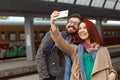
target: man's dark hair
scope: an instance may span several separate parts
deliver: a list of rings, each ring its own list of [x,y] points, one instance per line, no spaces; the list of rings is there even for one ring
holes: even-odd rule
[[[76,17],[80,19],[81,20],[82,19],[80,15],[81,14],[75,13],[73,14],[71,14],[68,18],[68,20],[73,17],[75,17],[76,19]]]

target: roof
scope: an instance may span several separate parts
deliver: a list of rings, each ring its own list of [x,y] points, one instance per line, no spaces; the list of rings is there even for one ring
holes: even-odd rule
[[[94,18],[103,19],[120,20],[120,0],[43,0],[45,1],[41,0],[0,0],[0,15],[13,15],[26,16],[30,15],[37,16],[44,16],[49,17],[52,12],[52,11],[57,10],[66,10],[66,9],[70,11],[70,14],[75,13],[80,13],[81,16],[84,17]]]

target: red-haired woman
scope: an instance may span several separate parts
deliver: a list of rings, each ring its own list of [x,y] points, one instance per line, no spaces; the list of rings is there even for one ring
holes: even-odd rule
[[[55,24],[56,19],[57,21],[57,17],[59,14],[59,12],[55,11],[51,14],[50,25],[51,23],[51,35],[53,39],[58,47],[59,48],[64,52],[68,54],[71,58],[73,62],[72,67],[70,80],[115,80],[117,74],[115,70],[113,69],[112,64],[109,53],[107,49],[104,45],[104,43],[101,38],[97,30],[95,25],[90,21],[86,19],[82,20],[79,26],[79,28],[78,33],[76,37],[76,43],[79,45],[68,44],[61,36],[58,29]]]

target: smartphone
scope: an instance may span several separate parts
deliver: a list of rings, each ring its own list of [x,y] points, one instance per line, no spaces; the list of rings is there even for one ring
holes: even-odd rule
[[[61,18],[68,17],[69,10],[62,10],[64,11],[59,11],[60,13],[58,17],[56,18]]]

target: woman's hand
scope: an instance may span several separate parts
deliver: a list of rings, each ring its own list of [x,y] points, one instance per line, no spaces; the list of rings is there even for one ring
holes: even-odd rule
[[[110,80],[115,80],[116,78],[116,74],[113,72],[112,71],[109,75]]]

